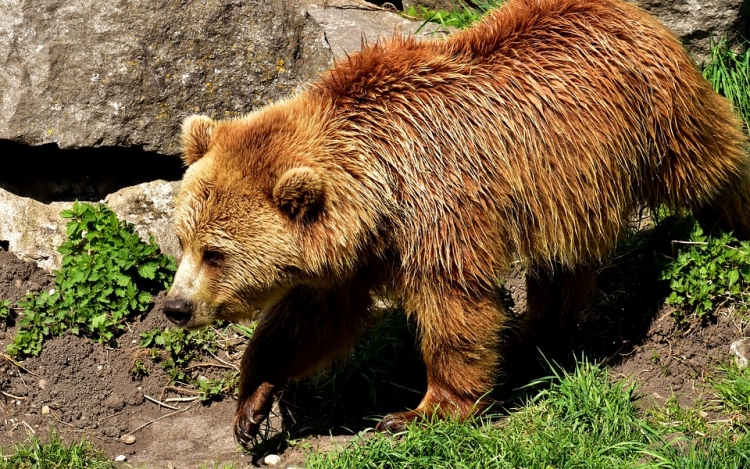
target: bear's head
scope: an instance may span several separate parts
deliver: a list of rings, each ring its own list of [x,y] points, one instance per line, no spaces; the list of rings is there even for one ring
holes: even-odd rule
[[[326,195],[326,183],[319,169],[306,163],[308,139],[296,134],[296,126],[282,114],[276,115],[272,108],[262,114],[252,114],[242,119],[215,121],[205,116],[191,116],[183,123],[184,163],[188,166],[176,202],[174,222],[182,249],[182,257],[165,305],[165,313],[173,323],[192,329],[203,327],[218,319],[234,321],[254,318],[257,312],[271,306],[293,287],[306,279],[311,268],[304,238],[323,211]]]

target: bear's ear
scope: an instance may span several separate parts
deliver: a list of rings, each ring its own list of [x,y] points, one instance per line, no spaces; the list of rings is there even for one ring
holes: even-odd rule
[[[309,167],[297,167],[286,171],[278,180],[273,191],[273,198],[278,207],[292,219],[300,219],[314,215],[322,205],[324,194],[324,184],[319,174],[313,169]]]
[[[182,126],[183,156],[183,162],[188,166],[192,164],[205,155],[209,148],[211,142],[212,132],[217,122],[204,115],[192,115],[185,119]]]

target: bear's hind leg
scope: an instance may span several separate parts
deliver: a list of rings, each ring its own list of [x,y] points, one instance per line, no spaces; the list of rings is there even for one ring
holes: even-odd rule
[[[506,314],[494,292],[487,292],[485,296],[469,295],[463,291],[440,290],[408,299],[404,302],[408,311],[415,311],[420,334],[421,349],[427,369],[428,387],[426,393],[418,407],[412,411],[389,414],[377,425],[376,430],[397,432],[404,430],[410,421],[432,415],[442,418],[466,419],[486,405],[483,399],[493,386],[498,363],[497,345]]]
[[[750,174],[743,177],[735,176],[733,181],[722,184],[718,195],[714,196],[714,202],[706,206],[693,210],[694,215],[706,233],[710,233],[716,226],[732,232],[740,239],[750,239]]]
[[[359,285],[325,291],[321,291],[308,287],[297,287],[271,309],[263,314],[242,359],[238,405],[234,425],[235,439],[246,448],[258,432],[261,424],[269,414],[273,401],[273,394],[291,378],[300,378],[308,376],[345,352],[352,346],[366,318],[371,301],[369,289]]]
[[[522,339],[525,346],[531,349],[542,348],[548,353],[555,353],[567,348],[567,339],[574,330],[580,315],[586,307],[596,284],[596,270],[593,266],[583,265],[570,270],[559,265],[555,265],[554,269],[549,267],[532,268],[527,274],[526,280],[527,290],[527,305],[522,330]]]

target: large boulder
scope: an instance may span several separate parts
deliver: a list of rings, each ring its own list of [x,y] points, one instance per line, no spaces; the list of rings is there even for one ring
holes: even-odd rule
[[[63,257],[56,250],[66,239],[66,225],[68,220],[61,218],[58,213],[73,206],[73,202],[54,202],[46,204],[30,198],[18,196],[0,188],[0,241],[11,251],[23,260],[35,262],[39,267],[49,270],[59,269]],[[180,182],[154,181],[122,189],[108,196],[105,202],[120,218],[135,225],[135,230],[144,241],[148,241],[152,234],[163,252],[175,256],[180,254],[179,244],[171,224],[175,196]]]
[[[178,130],[182,118],[196,112],[223,117],[243,114],[262,104],[293,92],[300,84],[308,81],[331,64],[331,52],[317,23],[294,2],[251,0],[120,0],[116,1],[4,0],[0,9],[0,138],[30,145],[55,143],[61,148],[112,146],[135,146],[164,155],[179,153]]]
[[[709,56],[712,42],[727,36],[731,39],[747,36],[747,2],[740,0],[642,0],[637,3],[644,9],[656,17],[665,25],[674,31],[680,38],[699,64],[704,62]]]

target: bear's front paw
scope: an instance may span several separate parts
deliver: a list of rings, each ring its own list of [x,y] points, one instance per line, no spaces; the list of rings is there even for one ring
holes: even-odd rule
[[[252,442],[259,432],[260,425],[265,419],[267,415],[250,406],[241,406],[237,412],[234,421],[234,432],[235,440],[244,447],[249,448]]]
[[[419,413],[412,411],[396,413],[386,415],[376,426],[375,430],[379,432],[383,432],[398,433],[406,431],[410,422],[420,417]]]
[[[273,402],[273,394],[275,387],[269,383],[263,383],[255,390],[249,398],[241,399],[240,400],[234,421],[234,434],[236,441],[247,449],[258,433],[262,422],[266,419],[271,409]]]

